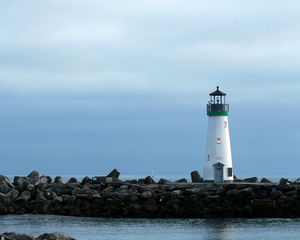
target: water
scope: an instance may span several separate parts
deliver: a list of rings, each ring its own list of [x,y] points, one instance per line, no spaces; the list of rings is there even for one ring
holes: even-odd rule
[[[23,232],[38,235],[47,232],[61,231],[69,234],[79,240],[112,240],[116,239],[129,240],[160,240],[199,240],[203,239],[214,240],[230,240],[234,239],[245,240],[255,240],[260,239],[269,240],[294,239],[300,239],[300,219],[116,219],[88,218],[57,216],[41,215],[7,215],[5,216],[0,216],[0,232],[9,231]]]

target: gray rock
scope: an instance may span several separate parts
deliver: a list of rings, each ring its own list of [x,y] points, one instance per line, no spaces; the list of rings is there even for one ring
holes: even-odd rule
[[[198,171],[194,171],[192,172],[191,173],[191,177],[192,183],[198,183],[203,182],[203,179],[200,175]]]
[[[144,180],[144,184],[155,184],[156,183],[154,179],[150,176],[147,176]]]
[[[133,180],[126,180],[125,183],[136,184],[139,182],[135,179],[131,179]]]
[[[145,179],[143,178],[141,178],[137,180],[137,184],[141,184],[139,185],[145,184]]]
[[[54,201],[56,204],[61,204],[63,201],[63,197],[61,196],[59,196],[55,198]]]
[[[34,236],[27,234],[23,234],[11,232],[6,232],[1,234],[4,238],[4,240],[33,240],[35,239]]]
[[[63,198],[63,202],[64,202],[68,204],[74,203],[76,200],[76,196],[72,195],[62,195],[61,197]]]
[[[35,192],[35,188],[33,184],[28,184],[26,188],[26,190],[30,192],[32,194],[36,193]]]
[[[1,175],[0,176],[0,182],[2,182],[2,181],[6,183],[8,187],[12,188],[16,187],[10,182],[9,178],[5,177],[7,176]]]
[[[62,177],[60,176],[56,176],[54,182],[54,183],[59,184],[63,184]]]
[[[119,190],[128,190],[128,185],[121,185],[119,188]]]
[[[48,189],[45,191],[45,195],[46,199],[51,200],[55,199],[57,196],[57,195],[52,189]]]
[[[256,177],[251,177],[249,178],[243,179],[243,182],[256,183],[258,183],[258,178]]]
[[[50,176],[46,176],[47,180],[48,185],[49,184],[52,183],[52,178]]]
[[[28,178],[17,176],[13,178],[15,179],[14,180],[13,184],[17,189],[17,190],[21,192],[24,191],[29,183],[30,182],[26,179]]]
[[[239,192],[239,190],[237,189],[230,189],[232,190],[228,190],[226,193],[226,196],[230,198],[236,198],[238,196]]]
[[[4,202],[5,198],[5,194],[1,193],[0,194],[0,203]]]
[[[188,182],[186,178],[182,178],[176,181],[178,183],[187,183]]]
[[[260,181],[260,183],[272,183],[269,179],[265,178],[262,178]]]
[[[107,176],[107,177],[111,177],[115,179],[118,179],[120,175],[120,173],[117,169],[113,169]]]
[[[82,179],[82,183],[83,185],[89,183],[93,182],[91,181],[93,180],[89,177],[87,176]]]
[[[23,191],[20,195],[16,200],[16,201],[25,202],[25,203],[30,201],[31,199],[31,193],[28,191]]]
[[[174,196],[178,196],[182,195],[182,191],[180,190],[176,190],[172,191],[172,193]]]
[[[158,207],[156,201],[154,199],[151,199],[147,200],[143,207],[148,211],[150,212],[154,212],[158,210]]]
[[[35,179],[34,183],[32,184],[35,186],[40,190],[42,190],[48,185],[48,181],[47,177],[43,176],[42,177]]]
[[[35,171],[33,171],[26,177],[30,178],[34,178],[39,177],[39,172],[38,172],[34,170]]]
[[[14,202],[18,197],[19,195],[19,191],[16,189],[12,189],[11,191],[4,195],[6,196],[4,198],[5,202],[10,203]]]
[[[279,182],[279,184],[283,186],[289,185],[293,182],[288,179],[286,178],[281,178]]]
[[[246,187],[248,188],[245,188],[239,191],[238,195],[240,199],[245,199],[253,196],[253,189],[250,187]]]
[[[41,235],[34,240],[75,240],[75,239],[68,235],[64,233],[61,233],[58,232],[54,233],[46,233]]]
[[[166,179],[162,178],[158,181],[158,184],[167,184],[172,182]]]
[[[34,185],[35,186],[39,184],[40,180],[41,179],[37,176],[30,178],[28,178],[28,181],[29,183]]]
[[[103,176],[95,176],[97,177],[93,177],[93,181],[99,182],[102,183],[110,183],[114,182],[115,179],[111,177]]]
[[[9,192],[12,188],[7,185],[5,181],[1,181],[0,184],[0,192],[5,194]]]
[[[43,191],[38,191],[40,190],[36,191],[36,196],[35,200],[39,201],[43,201],[47,199],[46,198],[45,195]]]
[[[274,189],[271,191],[271,196],[275,199],[280,198],[284,196],[282,192],[278,190]]]
[[[148,199],[152,197],[152,192],[150,191],[146,191],[142,193],[141,196],[143,199]]]
[[[68,183],[77,183],[78,182],[76,178],[75,177],[71,177],[68,181]]]

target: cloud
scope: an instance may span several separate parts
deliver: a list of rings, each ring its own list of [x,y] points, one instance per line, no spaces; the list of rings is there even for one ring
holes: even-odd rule
[[[275,1],[260,1],[242,2],[233,0],[223,4],[218,1],[158,1],[98,1],[92,0],[84,1],[54,1],[36,1],[9,3],[1,3],[0,26],[0,80],[2,89],[12,92],[34,93],[62,91],[89,94],[96,90],[100,92],[121,92],[129,95],[133,93],[158,94],[169,94],[184,98],[188,95],[205,94],[218,84],[238,94],[243,89],[253,89],[256,93],[268,86],[271,95],[279,94],[277,88],[293,91],[298,88],[299,45],[300,36],[297,30],[300,20],[297,10],[298,3],[294,1],[289,2]],[[285,77],[289,78],[288,85]]]

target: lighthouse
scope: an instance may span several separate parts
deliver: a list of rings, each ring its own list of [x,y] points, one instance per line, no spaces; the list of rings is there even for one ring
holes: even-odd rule
[[[229,106],[225,100],[226,94],[218,89],[220,88],[217,86],[217,90],[209,94],[210,96],[210,100],[207,105],[208,124],[205,163],[203,178],[205,182],[228,182],[233,181],[233,176],[232,159],[228,120]]]

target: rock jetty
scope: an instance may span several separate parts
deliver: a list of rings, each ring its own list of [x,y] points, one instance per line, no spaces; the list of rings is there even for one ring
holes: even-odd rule
[[[75,240],[75,239],[68,235],[64,233],[57,232],[53,233],[45,233],[35,238],[35,237],[29,234],[20,233],[10,232],[6,232],[1,234],[0,235],[0,240]]]
[[[260,181],[255,177],[242,180],[236,178],[234,183],[203,183],[200,175],[195,171],[191,173],[192,183],[184,179],[173,182],[166,179],[161,179],[157,182],[150,176],[141,179],[122,181],[118,178],[120,174],[115,168],[109,175],[91,178],[86,177],[79,181],[75,178],[70,178],[65,184],[60,176],[53,178],[46,176],[42,176],[35,170],[27,176],[16,176],[12,183],[6,176],[0,176],[0,214],[52,214],[74,216],[109,217],[119,218],[124,217],[165,218],[189,218],[244,217],[300,217],[300,180],[292,181],[283,178],[276,184],[265,178]]]

